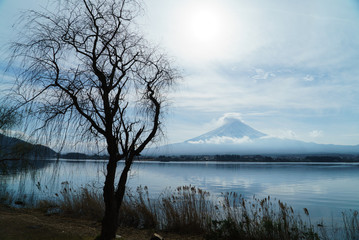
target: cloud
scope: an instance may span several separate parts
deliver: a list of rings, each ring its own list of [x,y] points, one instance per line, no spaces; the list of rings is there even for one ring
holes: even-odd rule
[[[304,68],[292,73],[276,73],[276,77],[269,78],[265,81],[260,81],[258,85],[247,76],[247,78],[240,73],[236,76],[232,76],[220,75],[222,72],[209,71],[205,73],[196,73],[185,79],[185,87],[183,87],[181,92],[174,93],[173,97],[176,107],[181,107],[198,111],[212,112],[217,114],[219,113],[237,111],[244,112],[245,109],[251,109],[256,112],[265,111],[274,111],[280,109],[281,111],[304,110],[315,110],[346,109],[356,107],[354,101],[355,95],[359,94],[359,82],[355,81],[357,74],[345,73],[328,73],[327,76],[319,81],[312,81],[310,85],[302,79],[305,75],[301,72],[305,70]],[[322,73],[314,73],[307,77],[308,81],[311,76],[318,76]]]
[[[314,76],[307,74],[309,75],[306,75],[303,79],[305,80],[303,81],[307,81],[310,82],[314,80]]]
[[[252,79],[257,80],[265,80],[269,78],[269,77],[273,77],[277,76],[275,74],[271,72],[267,72],[262,69],[255,69],[256,74],[253,77],[252,75]]]
[[[314,130],[310,132],[309,135],[310,137],[315,138],[322,136],[322,133],[324,133],[320,130]]]
[[[271,133],[267,136],[267,138],[274,137],[284,139],[297,139],[298,137],[297,133],[294,131],[289,129],[283,130],[279,129],[281,130],[276,130]]]
[[[222,125],[227,123],[233,120],[239,120],[243,122],[241,114],[236,112],[228,112],[230,113],[226,113],[221,117],[217,120],[217,125]]]
[[[190,141],[187,143],[194,144],[238,144],[249,143],[253,141],[247,136],[242,137],[244,138],[235,138],[223,136],[221,137],[213,137],[209,139],[196,141]]]

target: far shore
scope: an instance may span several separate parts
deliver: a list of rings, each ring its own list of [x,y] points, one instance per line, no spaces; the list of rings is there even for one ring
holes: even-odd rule
[[[359,155],[355,154],[299,154],[277,155],[249,155],[227,154],[219,154],[217,155],[182,155],[178,156],[176,155],[168,156],[164,155],[158,156],[146,156],[146,155],[137,157],[136,161],[148,161],[171,162],[219,162],[258,163],[282,163],[286,162],[293,163],[359,163]],[[61,159],[76,160],[106,160],[109,158],[105,155],[101,156],[97,155],[89,155],[77,153],[70,153],[66,154],[62,154],[58,157]]]

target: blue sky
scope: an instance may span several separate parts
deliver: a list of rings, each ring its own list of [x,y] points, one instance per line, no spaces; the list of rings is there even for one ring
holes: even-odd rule
[[[145,14],[139,23],[148,38],[163,49],[174,58],[184,74],[184,78],[171,95],[171,105],[166,122],[167,142],[180,142],[197,136],[218,126],[220,118],[226,115],[236,116],[252,127],[270,135],[320,143],[349,144],[359,144],[359,1],[351,0],[307,0],[299,1],[277,0],[150,0],[145,2]],[[14,38],[11,27],[22,10],[46,5],[46,0],[0,0],[0,46]],[[0,67],[6,60],[0,56]]]

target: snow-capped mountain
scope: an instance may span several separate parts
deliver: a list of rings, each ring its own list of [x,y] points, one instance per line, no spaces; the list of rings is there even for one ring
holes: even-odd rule
[[[254,129],[240,121],[241,120],[231,118],[225,120],[225,124],[220,127],[213,130],[197,137],[190,139],[184,142],[193,143],[209,143],[214,142],[221,139],[221,138],[229,140],[244,139],[242,140],[255,139],[266,136],[266,134],[260,132]]]
[[[180,143],[171,144],[159,147],[149,149],[143,153],[149,155],[203,155],[226,154],[237,154],[241,155],[262,154],[272,154],[270,155],[282,154],[359,154],[359,145],[352,146],[310,143],[296,140],[271,137],[261,132],[256,130],[237,119],[230,118],[232,119],[225,119],[224,124],[220,127],[199,136]]]

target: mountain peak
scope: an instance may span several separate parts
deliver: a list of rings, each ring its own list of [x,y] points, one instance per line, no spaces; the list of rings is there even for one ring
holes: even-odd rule
[[[359,154],[359,145],[355,146],[343,146],[308,143],[296,140],[285,139],[281,139],[273,137],[264,137],[266,134],[259,132],[236,118],[231,117],[222,118],[223,125],[211,131],[181,143],[169,144],[146,152],[149,155],[203,155],[226,154],[238,154],[242,155],[265,154]]]
[[[192,139],[185,141],[188,142],[199,142],[203,141],[205,142],[215,138],[223,138],[238,139],[242,139],[246,138],[246,140],[259,138],[267,135],[252,128],[238,119],[234,118],[226,118],[223,125],[211,131]]]

